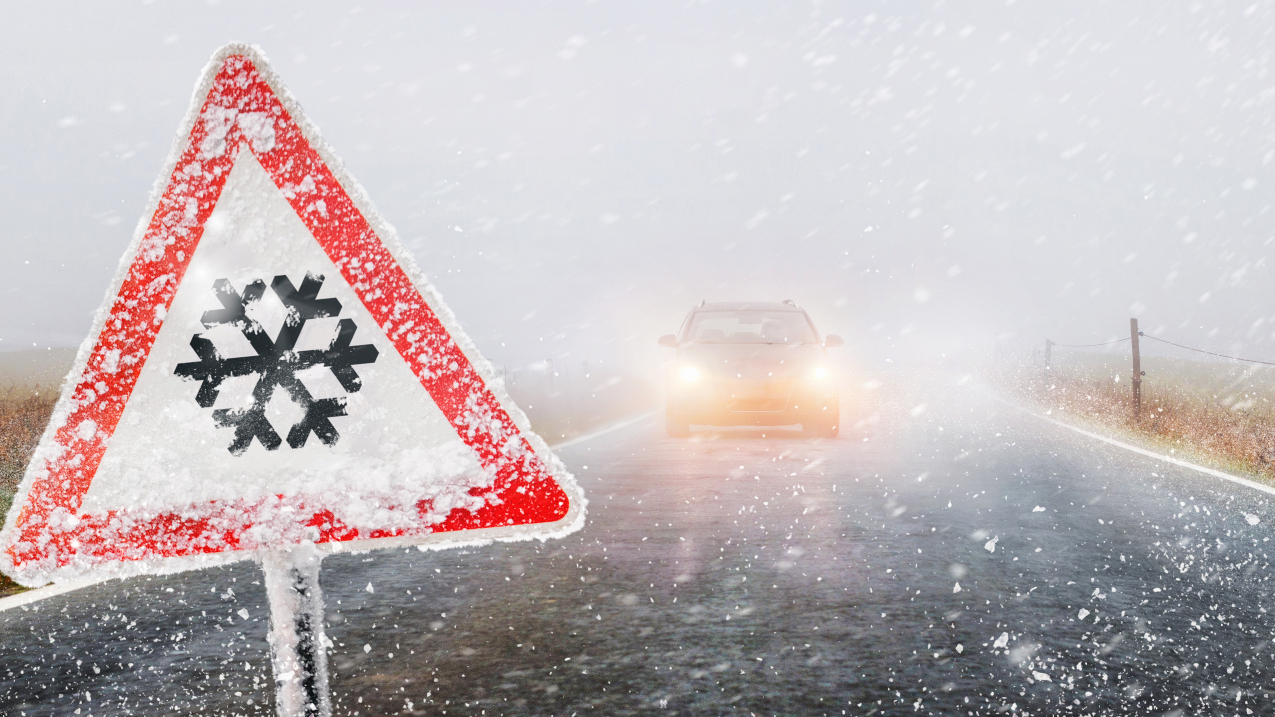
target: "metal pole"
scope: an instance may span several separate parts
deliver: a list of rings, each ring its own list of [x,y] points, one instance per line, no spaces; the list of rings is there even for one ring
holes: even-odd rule
[[[1131,334],[1132,358],[1132,378],[1133,402],[1135,417],[1140,415],[1141,400],[1140,389],[1141,380],[1142,373],[1140,367],[1139,334],[1137,318],[1130,318]]]
[[[322,556],[311,542],[283,551],[268,552],[262,556],[262,565],[271,617],[268,639],[271,646],[272,663],[276,686],[276,706],[278,717],[331,717],[331,704],[329,692],[323,603],[319,583],[319,569]]]

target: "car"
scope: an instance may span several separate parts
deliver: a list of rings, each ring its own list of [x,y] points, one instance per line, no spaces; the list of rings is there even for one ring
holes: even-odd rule
[[[844,345],[842,337],[829,334],[822,339],[807,312],[790,299],[780,302],[757,302],[701,303],[690,311],[677,334],[661,336],[659,346],[677,349],[667,375],[666,431],[670,437],[688,437],[691,425],[736,426],[777,426],[799,424],[807,435],[831,439],[838,434],[840,422],[840,396],[835,373],[829,362],[826,349]]]

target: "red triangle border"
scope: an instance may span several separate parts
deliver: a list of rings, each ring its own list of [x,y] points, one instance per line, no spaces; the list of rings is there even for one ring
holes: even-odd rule
[[[63,423],[46,431],[42,444],[52,439],[53,449],[36,453],[35,477],[5,535],[3,561],[17,573],[154,558],[174,558],[256,549],[311,539],[318,543],[397,538],[555,522],[568,516],[571,501],[543,459],[535,451],[313,145],[247,52],[224,55],[209,91],[117,293],[82,374],[63,402],[69,410]],[[115,512],[82,514],[77,511],[98,467],[232,167],[240,151],[251,150],[457,432],[496,479],[492,488],[471,490],[471,494],[491,496],[479,510],[454,509],[441,523],[424,520],[431,507],[425,501],[413,507],[422,521],[417,529],[369,530],[343,525],[312,496],[277,496],[251,501],[216,502],[177,512],[125,515]],[[257,519],[284,508],[299,516],[293,530],[262,536],[253,531]],[[273,143],[245,135],[234,117],[255,112],[273,123]]]

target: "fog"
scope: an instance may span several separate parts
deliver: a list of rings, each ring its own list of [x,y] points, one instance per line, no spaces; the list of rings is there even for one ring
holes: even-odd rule
[[[1081,344],[1126,336],[1131,315],[1166,339],[1259,358],[1275,358],[1275,314],[1267,255],[1275,230],[1269,199],[1274,151],[1271,4],[1122,2],[1104,3],[882,3],[584,2],[423,4],[31,3],[7,7],[0,52],[0,279],[8,310],[0,314],[0,350],[80,344],[141,215],[202,68],[214,49],[232,40],[256,43],[405,242],[483,352],[498,364],[595,361],[642,373],[659,361],[656,336],[674,331],[689,306],[704,300],[793,299],[809,308],[820,330],[843,334],[858,356],[901,363],[990,356],[994,343],[1018,352],[1044,339]]]

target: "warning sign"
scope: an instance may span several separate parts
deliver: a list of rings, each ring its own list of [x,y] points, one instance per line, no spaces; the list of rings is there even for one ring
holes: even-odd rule
[[[27,472],[0,539],[0,568],[22,583],[185,569],[251,557],[260,551],[309,541],[332,548],[357,540],[359,549],[408,544],[439,545],[562,535],[583,525],[584,501],[573,479],[537,436],[390,229],[252,47],[230,45],[215,56],[202,80],[157,194],[98,315]]]

